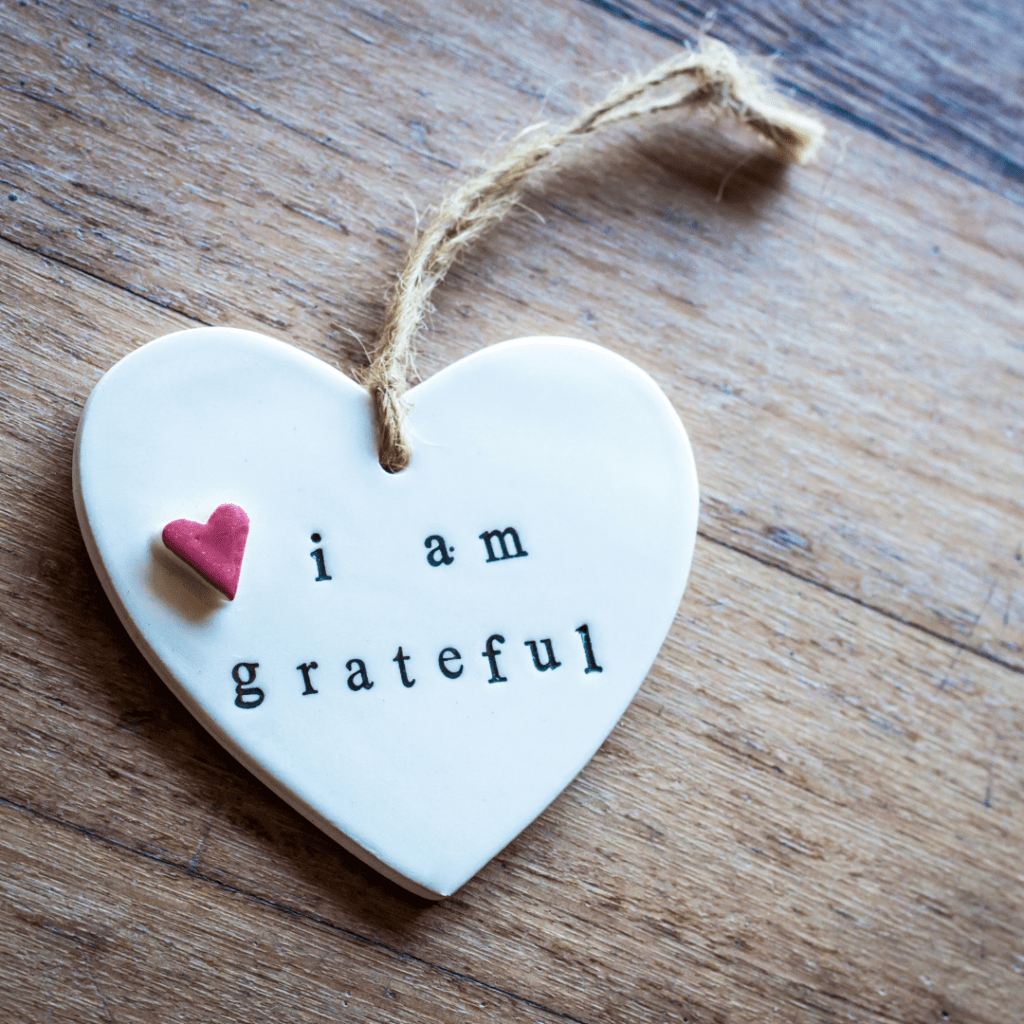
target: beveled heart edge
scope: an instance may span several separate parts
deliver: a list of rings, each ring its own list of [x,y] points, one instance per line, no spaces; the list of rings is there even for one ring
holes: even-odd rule
[[[428,887],[394,868],[358,842],[281,781],[219,725],[185,685],[180,683],[147,640],[122,601],[104,562],[85,509],[80,467],[81,442],[93,398],[100,389],[102,379],[94,388],[83,410],[76,434],[72,468],[73,492],[77,516],[85,544],[104,591],[126,631],[156,673],[214,739],[270,790],[348,852],[396,885],[420,898],[435,901],[446,898],[464,885],[489,861],[500,854],[500,847],[459,883],[442,891]],[[672,408],[663,392],[639,367],[613,352],[593,344],[563,337],[542,336],[511,339],[497,343],[466,358],[509,345],[542,341],[565,343],[598,349],[646,377],[667,407]],[[254,336],[292,350],[298,355],[326,367],[342,381],[365,395],[367,415],[372,416],[371,402],[363,389],[344,374],[318,358],[289,344],[263,335]],[[522,827],[527,828],[579,774],[614,729],[616,720],[591,753],[547,805]],[[193,331],[176,331],[143,344],[114,364],[113,369],[153,343]],[[661,650],[664,635],[640,678],[632,695],[638,690]],[[694,507],[698,504],[698,484],[690,455]],[[691,543],[679,599],[683,596],[693,550]],[[189,574],[219,595],[217,589],[193,569]],[[689,446],[684,427],[680,425],[688,454]],[[454,368],[465,360],[459,360],[444,369]],[[415,399],[415,388],[408,394]],[[507,841],[522,833],[521,829]]]

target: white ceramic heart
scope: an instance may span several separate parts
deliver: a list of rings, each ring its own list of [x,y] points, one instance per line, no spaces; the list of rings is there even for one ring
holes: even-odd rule
[[[75,499],[83,535],[104,588],[128,631],[159,675],[217,739],[278,794],[353,853],[411,891],[433,899],[453,892],[539,814],[584,766],[629,704],[659,650],[683,593],[694,546],[699,494],[690,446],[676,412],[651,379],[631,363],[592,344],[557,338],[516,340],[485,349],[443,370],[410,392],[414,456],[406,472],[389,476],[377,463],[371,408],[365,391],[338,371],[288,345],[246,331],[204,328],[173,334],[143,346],[113,367],[96,386],[83,414],[75,450]],[[225,501],[242,506],[251,520],[236,599],[229,603],[161,545],[161,528],[180,517],[202,522]]]

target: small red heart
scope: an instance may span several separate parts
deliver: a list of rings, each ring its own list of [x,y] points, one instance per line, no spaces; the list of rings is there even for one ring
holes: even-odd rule
[[[167,548],[183,559],[229,599],[233,600],[236,594],[240,571],[249,529],[249,517],[239,505],[227,503],[217,507],[206,524],[183,519],[173,521],[165,526],[162,532],[162,539]]]

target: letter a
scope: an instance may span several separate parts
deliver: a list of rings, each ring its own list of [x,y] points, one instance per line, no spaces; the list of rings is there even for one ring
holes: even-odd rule
[[[347,685],[351,690],[356,691],[363,689],[367,690],[373,687],[374,683],[369,680],[365,664],[361,659],[350,659],[346,664],[346,669],[351,671],[347,681]],[[358,666],[353,672],[352,670],[354,665]]]
[[[454,560],[453,552],[455,547],[448,547],[443,537],[439,535],[432,535],[424,541],[424,546],[428,549],[427,560],[430,565],[434,567],[451,564]]]

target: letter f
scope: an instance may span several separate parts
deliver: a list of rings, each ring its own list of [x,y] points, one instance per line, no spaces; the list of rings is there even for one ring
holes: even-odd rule
[[[501,653],[500,649],[495,649],[494,643],[502,644],[506,641],[503,636],[499,634],[493,634],[486,640],[486,648],[482,655],[488,659],[491,672],[491,677],[487,682],[492,683],[507,681],[507,678],[500,675],[498,671],[497,662],[497,657]]]

